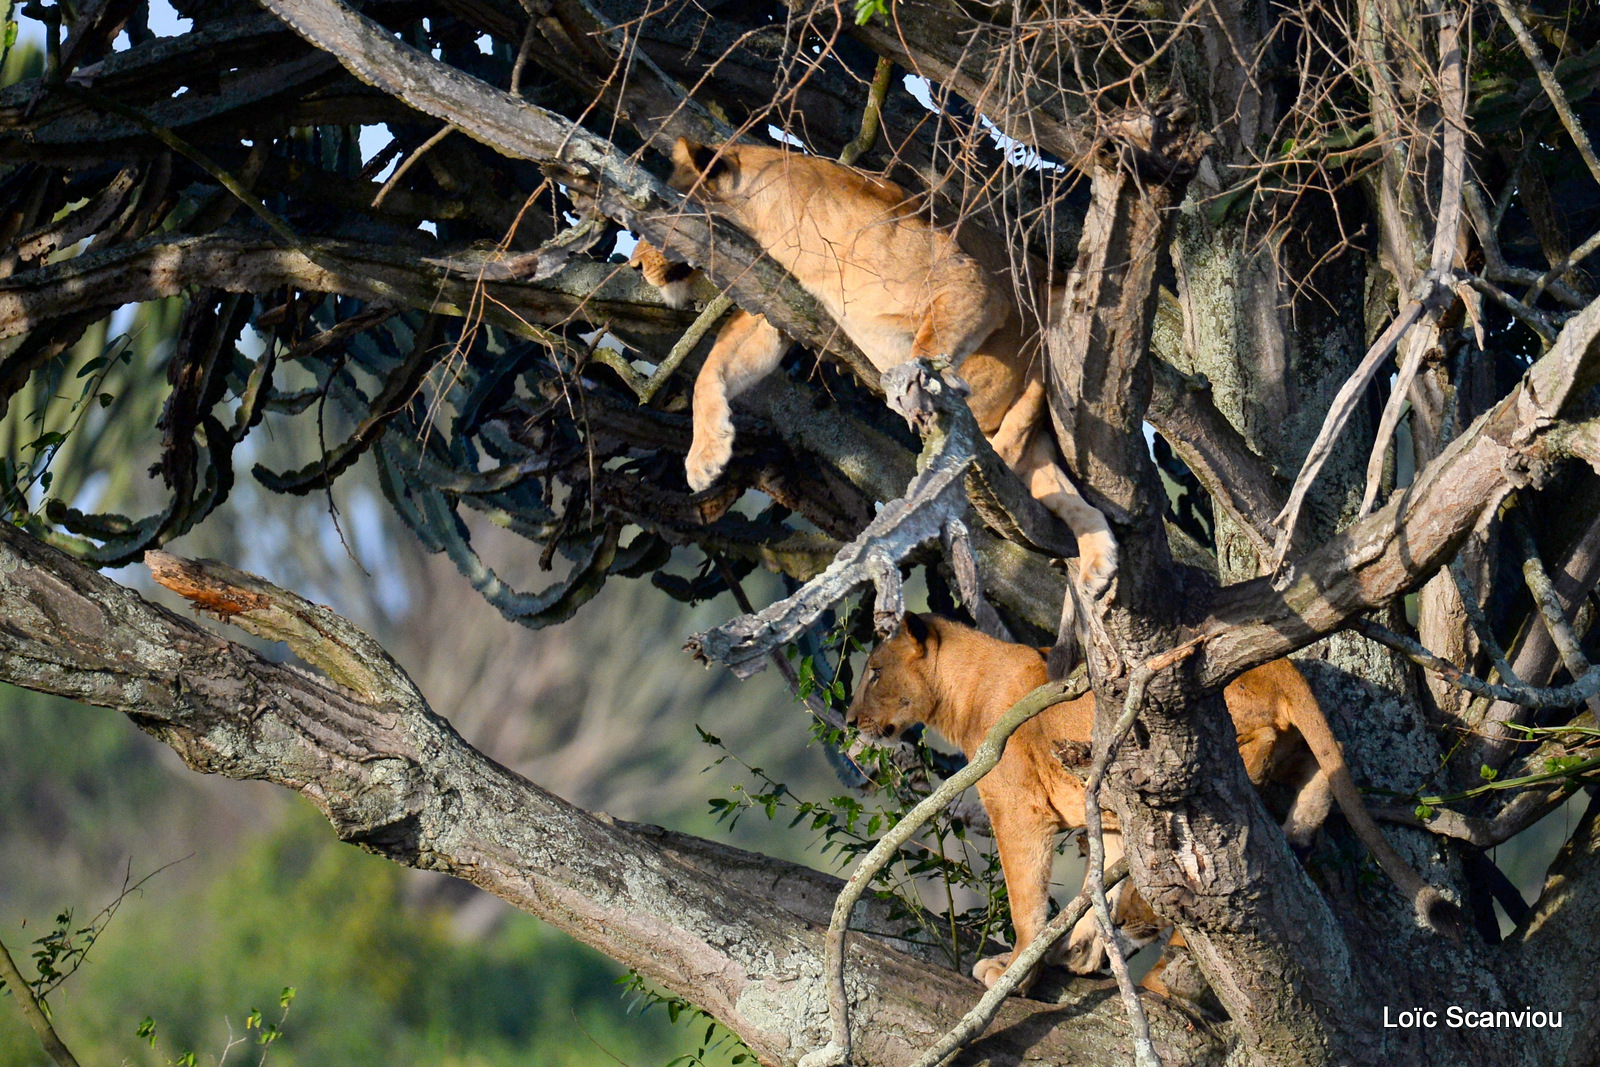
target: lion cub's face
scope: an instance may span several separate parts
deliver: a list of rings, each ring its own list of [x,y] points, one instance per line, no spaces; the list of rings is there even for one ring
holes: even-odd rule
[[[729,144],[719,147],[697,144],[680,137],[675,143],[672,154],[674,169],[667,183],[677,191],[687,193],[694,189],[703,199],[716,200],[730,192],[738,177],[738,146]]]
[[[931,683],[932,661],[927,644],[929,633],[926,623],[916,615],[907,614],[900,630],[894,637],[882,643],[869,657],[846,719],[847,723],[856,726],[867,738],[888,739],[898,737],[907,727],[925,722],[934,705],[935,693]]]

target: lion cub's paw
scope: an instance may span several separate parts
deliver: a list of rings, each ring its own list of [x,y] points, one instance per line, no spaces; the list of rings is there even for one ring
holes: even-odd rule
[[[724,471],[732,455],[732,436],[712,434],[709,438],[695,440],[686,458],[685,465],[688,484],[697,493],[710,487]]]
[[[1113,535],[1107,530],[1084,535],[1078,539],[1081,584],[1091,597],[1098,598],[1106,592],[1118,570],[1117,545]]]
[[[1002,955],[993,957],[980,959],[973,965],[972,972],[973,977],[983,983],[986,988],[992,988],[1000,978],[1009,964],[1013,953],[1007,953]]]
[[[1097,972],[1103,964],[1105,956],[1103,944],[1095,927],[1091,925],[1086,931],[1081,924],[1069,935],[1070,939],[1064,957],[1064,963],[1073,974],[1088,975]],[[1092,915],[1087,917],[1092,922]]]

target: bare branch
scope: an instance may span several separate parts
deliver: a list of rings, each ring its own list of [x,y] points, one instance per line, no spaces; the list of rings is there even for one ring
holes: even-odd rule
[[[1178,647],[1147,660],[1131,672],[1122,713],[1111,728],[1103,746],[1099,747],[1084,783],[1084,807],[1089,848],[1084,887],[1092,902],[1099,932],[1134,1032],[1136,1064],[1140,1067],[1159,1067],[1160,1060],[1151,1041],[1149,1027],[1138,992],[1132,981],[1106,895],[1105,857],[1099,791],[1110,763],[1141,711],[1148,683],[1156,674],[1192,656],[1203,639],[1196,638]]]
[[[912,1067],[935,1067],[982,1035],[993,1021],[1001,1006],[1046,954],[1094,905],[1086,887],[1063,907],[1041,930],[1029,945],[1016,954],[1006,970],[959,1024],[928,1049]],[[1103,884],[1108,890],[1127,877],[1126,859],[1121,859],[1105,870]]]
[[[1535,70],[1541,84],[1588,169],[1596,181],[1600,183],[1600,162],[1579,120],[1572,110],[1565,93],[1551,68],[1509,0],[1495,0],[1497,8],[1516,38],[1520,47]]]
[[[1273,517],[1283,508],[1285,492],[1269,464],[1250,449],[1249,445],[1211,400],[1209,383],[1186,376],[1161,359],[1151,359],[1155,381],[1147,417],[1220,506],[1228,513],[1252,542],[1260,559],[1270,559],[1273,545],[1269,537]]]
[[[1438,17],[1439,80],[1443,115],[1443,185],[1436,219],[1429,277],[1445,282],[1452,268],[1457,249],[1462,209],[1462,188],[1466,165],[1466,96],[1465,77],[1459,41],[1460,23],[1456,13],[1444,10]],[[1366,485],[1358,517],[1369,514],[1381,485],[1384,460],[1431,336],[1433,326],[1442,310],[1442,303],[1430,305],[1423,320],[1424,336],[1412,336],[1379,424],[1368,463]]]
[[[924,427],[925,443],[922,469],[898,499],[886,505],[855,541],[841,551],[827,570],[788,598],[689,639],[685,647],[699,661],[724,663],[741,678],[762,670],[770,653],[796,638],[827,610],[868,583],[877,589],[876,620],[880,633],[892,633],[904,611],[898,565],[920,546],[938,538],[953,546],[965,543],[965,537],[946,537],[952,523],[960,522],[968,509],[968,484],[982,479],[988,492],[974,492],[974,499],[986,498],[1011,530],[1026,530],[1030,520],[1020,506],[1015,514],[1002,511],[1005,501],[1022,499],[1021,487],[988,445],[964,400],[965,386],[952,376],[939,379],[920,361],[900,365],[883,376],[892,401]]]
[[[1250,667],[1281,656],[1339,628],[1351,617],[1386,603],[1422,583],[1459,550],[1462,541],[1514,489],[1546,471],[1545,463],[1561,457],[1561,436],[1549,434],[1571,402],[1587,394],[1600,378],[1600,304],[1597,300],[1567,323],[1550,352],[1533,365],[1515,390],[1477,420],[1418,473],[1412,485],[1376,513],[1340,532],[1320,549],[1296,563],[1277,590],[1263,578],[1229,587],[1219,593],[1208,628],[1214,635],[1201,656],[1200,675],[1205,684],[1217,684]]]
[[[1414,640],[1367,619],[1355,619],[1349,626],[1363,635],[1400,653],[1417,665],[1434,672],[1450,684],[1480,696],[1490,697],[1530,708],[1547,707],[1572,707],[1593,699],[1600,690],[1600,668],[1591,668],[1579,674],[1571,685],[1552,688],[1542,688],[1518,684],[1490,683],[1469,674],[1453,663],[1431,652]]]

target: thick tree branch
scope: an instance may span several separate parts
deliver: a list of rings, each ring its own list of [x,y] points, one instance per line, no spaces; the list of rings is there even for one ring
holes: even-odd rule
[[[1200,676],[1205,685],[1218,684],[1251,667],[1282,656],[1342,627],[1350,616],[1374,609],[1415,588],[1455,554],[1468,534],[1514,489],[1541,478],[1562,455],[1550,434],[1570,404],[1587,394],[1600,378],[1600,302],[1594,302],[1566,325],[1550,352],[1531,367],[1515,390],[1482,416],[1417,475],[1411,486],[1378,512],[1340,532],[1324,546],[1295,564],[1279,591],[1265,578],[1231,587],[1218,595],[1208,627],[1212,634],[1201,657]]]
[[[826,570],[788,598],[692,637],[685,646],[699,661],[723,663],[742,679],[765,668],[768,657],[801,634],[825,612],[866,584],[876,588],[875,619],[880,633],[891,634],[905,613],[898,566],[920,547],[936,539],[944,542],[970,611],[984,626],[986,603],[977,581],[977,567],[966,519],[970,495],[980,513],[1021,542],[1065,546],[1072,542],[1055,531],[1061,524],[1026,495],[983,436],[964,398],[966,386],[952,375],[939,379],[921,362],[898,365],[883,376],[892,403],[924,430],[925,446],[920,470],[900,496],[892,499],[852,543],[841,550]]]
[[[877,383],[877,370],[836,327],[812,297],[764,255],[754,241],[732,225],[696,210],[637,162],[567,118],[501,91],[395,39],[380,26],[335,0],[261,0],[268,7],[310,43],[333,54],[354,76],[423,112],[457,127],[469,136],[510,157],[539,162],[584,196],[592,196],[601,214],[617,220],[659,248],[676,253],[702,269],[746,308],[762,314],[784,333],[839,359],[871,386]]]
[[[277,782],[304,794],[328,816],[340,838],[401,863],[459,876],[554,924],[709,1009],[770,1063],[789,1064],[826,1037],[823,930],[782,909],[783,891],[751,892],[706,874],[707,866],[738,867],[717,852],[596,817],[567,804],[478,754],[432,711],[374,643],[301,599],[229,570],[159,558],[156,565],[207,609],[283,637],[304,657],[332,666],[343,683],[272,663],[175,616],[10,526],[2,526],[0,547],[0,680],[120,710],[202,772]],[[857,1048],[886,1067],[912,1061],[928,1035],[953,1026],[978,991],[974,982],[860,939],[850,952]],[[1009,1062],[1117,1064],[1126,1032],[1118,1010],[1081,1001],[1060,1010],[1014,1000],[1005,1007],[991,1053]],[[1217,1050],[1181,1016],[1157,1005],[1151,1011],[1164,1052],[1176,1062],[1208,1060]],[[756,887],[761,876],[746,871],[739,884]],[[782,864],[767,877],[789,879]]]
[[[333,240],[306,241],[316,260],[267,236],[223,232],[197,238],[161,234],[0,279],[0,338],[24,333],[52,320],[87,309],[104,309],[176,295],[189,286],[204,285],[232,292],[266,293],[285,286],[350,296],[391,307],[407,307],[453,315],[478,314],[516,334],[528,337],[528,326],[555,325],[570,321],[617,322],[628,330],[665,336],[679,331],[688,320],[684,313],[668,308],[658,293],[633,271],[590,261],[571,262],[558,274],[537,283],[515,281],[519,257],[473,251],[450,257],[429,256],[427,250]],[[490,299],[474,301],[474,292],[480,285]]]
[[[1212,402],[1209,383],[1183,374],[1164,360],[1151,358],[1154,380],[1150,406],[1146,415],[1216,502],[1231,516],[1252,543],[1261,559],[1268,559],[1273,544],[1269,535],[1272,519],[1283,506],[1286,492],[1268,463],[1252,451],[1247,441]]]

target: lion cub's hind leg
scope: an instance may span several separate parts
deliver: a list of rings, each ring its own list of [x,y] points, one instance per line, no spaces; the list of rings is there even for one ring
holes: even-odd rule
[[[1056,460],[1055,449],[1047,434],[1036,433],[1023,454],[1020,464],[1014,469],[1027,486],[1032,496],[1068,524],[1078,542],[1080,579],[1090,596],[1099,596],[1108,588],[1117,571],[1117,544],[1104,515],[1086,501]]]
[[[687,483],[697,492],[710,487],[730,461],[735,434],[729,402],[772,372],[778,365],[790,344],[787,338],[763,318],[737,309],[722,329],[695,382],[693,401],[693,439],[686,461]]]

